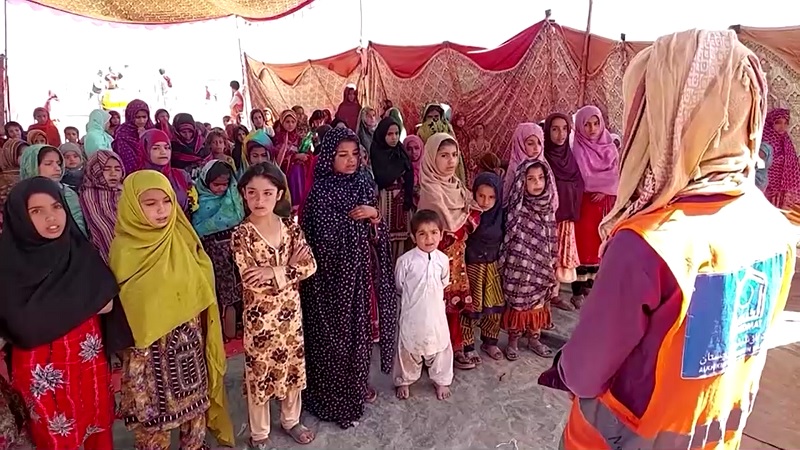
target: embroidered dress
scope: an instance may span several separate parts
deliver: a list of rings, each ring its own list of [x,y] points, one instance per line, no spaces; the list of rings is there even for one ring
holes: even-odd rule
[[[13,348],[11,374],[13,387],[23,395],[30,414],[29,427],[33,441],[38,448],[52,450],[74,450],[82,447],[88,450],[113,449],[112,425],[114,416],[109,368],[101,337],[99,317],[95,316],[52,343],[29,350]]]

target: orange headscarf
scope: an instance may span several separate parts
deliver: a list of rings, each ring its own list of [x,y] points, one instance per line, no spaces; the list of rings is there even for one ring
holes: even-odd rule
[[[28,132],[35,130],[39,130],[45,133],[47,137],[47,144],[58,148],[62,143],[60,133],[58,129],[50,118],[50,115],[46,108],[42,107],[34,108],[34,117],[39,112],[43,112],[46,114],[47,118],[44,124],[35,123],[29,127]]]

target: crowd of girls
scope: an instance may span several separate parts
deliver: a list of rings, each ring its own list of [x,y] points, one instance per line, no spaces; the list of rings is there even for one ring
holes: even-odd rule
[[[312,442],[315,433],[299,421],[302,410],[348,429],[380,395],[368,382],[372,344],[379,341],[381,372],[392,374],[398,398],[407,399],[423,365],[428,366],[438,399],[449,398],[454,368],[469,370],[484,364],[484,358],[518,360],[523,345],[540,357],[551,358],[554,352],[539,337],[554,326],[551,305],[568,311],[581,307],[599,263],[599,222],[613,205],[618,183],[619,139],[610,133],[600,109],[587,105],[571,116],[554,112],[541,123],[520,123],[514,132],[505,164],[492,146],[491,131],[435,102],[424,107],[421,125],[409,129],[398,109],[361,107],[354,87],[347,87],[337,112],[314,111],[309,118],[299,105],[274,117],[270,110],[251,111],[252,131],[234,120],[223,129],[210,129],[186,113],[155,112],[140,100],[131,101],[123,115],[93,110],[82,138],[75,127],[65,129],[64,142],[44,107],[34,110],[34,124],[25,131],[17,122],[7,122],[0,160],[0,282],[9,294],[0,306],[0,336],[4,341],[11,383],[0,383],[0,448],[25,439],[47,449],[112,449],[111,426],[115,416],[108,361],[119,357],[121,374],[119,413],[139,449],[167,449],[172,430],[179,429],[182,449],[204,449],[207,428],[220,444],[233,446],[234,438],[225,398],[226,341],[241,340],[245,355],[245,387],[252,448],[268,448],[271,431],[270,400],[280,401],[280,428],[300,444]],[[762,158],[767,197],[783,206],[800,201],[800,171],[786,128],[789,118],[779,109],[768,116]],[[572,283],[572,298],[559,300],[560,283]],[[499,346],[501,329],[509,335],[506,346]]]

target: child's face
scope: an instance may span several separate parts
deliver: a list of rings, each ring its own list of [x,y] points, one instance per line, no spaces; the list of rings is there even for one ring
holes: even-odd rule
[[[774,123],[774,127],[775,131],[781,134],[785,133],[787,131],[789,123],[786,119],[781,117],[781,118],[776,119]]]
[[[167,112],[163,111],[161,111],[156,117],[156,121],[160,123],[161,122],[168,122],[169,120],[169,115]]]
[[[483,125],[481,124],[477,124],[474,129],[475,135],[477,137],[483,137],[485,132],[485,129]]]
[[[390,147],[395,147],[399,141],[400,137],[400,133],[398,125],[390,125],[387,132],[386,137],[386,144]]]
[[[45,136],[38,135],[34,137],[32,143],[34,144],[32,145],[47,144],[47,141]]]
[[[373,110],[369,110],[365,115],[365,122],[368,127],[372,129],[373,129],[377,126],[378,120],[376,112]]]
[[[525,186],[528,194],[534,196],[539,196],[544,192],[546,185],[546,181],[544,172],[541,166],[534,166],[529,168],[526,172]]]
[[[19,139],[23,138],[22,137],[22,132],[21,128],[14,126],[10,126],[8,129],[8,138]]]
[[[283,191],[279,190],[268,178],[261,176],[255,176],[244,188],[244,199],[252,215],[258,217],[263,217],[273,213],[276,204],[283,195]]]
[[[170,163],[171,155],[171,148],[169,143],[163,142],[158,142],[153,145],[150,149],[150,159],[153,164],[160,166],[165,166]]]
[[[174,208],[171,199],[163,190],[154,188],[145,190],[139,197],[139,202],[144,214],[151,226],[158,228],[163,228],[168,224]]]
[[[75,169],[80,167],[82,162],[80,157],[77,152],[73,151],[64,153],[64,164],[67,169]]]
[[[560,146],[564,144],[568,138],[569,132],[569,126],[567,122],[562,117],[558,117],[551,120],[551,125],[549,130],[545,130],[545,132],[549,132],[550,139],[555,146]]]
[[[297,120],[292,116],[287,116],[281,121],[281,125],[283,129],[287,132],[291,132],[295,130],[297,126]]]
[[[76,130],[71,129],[67,129],[66,131],[65,129],[65,138],[67,142],[73,143],[77,143],[79,138],[78,133]]]
[[[358,170],[361,157],[361,153],[357,143],[350,141],[342,141],[337,147],[333,163],[333,169],[335,173],[346,175],[353,174]]]
[[[113,127],[120,125],[121,118],[117,115],[111,115],[111,117],[109,121],[109,125]]]
[[[209,190],[215,195],[220,196],[224,194],[227,190],[230,182],[230,174],[226,173],[219,176],[212,181],[209,185]]]
[[[221,154],[225,152],[225,139],[220,136],[215,136],[212,140],[210,144],[211,149],[212,153],[216,155]]]
[[[252,119],[254,128],[259,129],[263,127],[265,123],[265,120],[263,115],[264,114],[259,111],[254,113]]]
[[[147,124],[149,116],[148,112],[145,110],[141,110],[135,113],[134,122],[135,126],[139,129],[143,129]]]
[[[122,181],[122,168],[121,164],[117,159],[113,158],[109,158],[105,164],[103,168],[103,176],[109,188],[113,189],[117,188],[121,185]]]
[[[495,205],[496,201],[496,196],[495,189],[489,185],[483,184],[478,187],[475,192],[474,197],[477,203],[483,211],[487,211],[491,209]]]
[[[269,154],[267,149],[263,147],[255,147],[250,151],[249,156],[249,161],[251,165],[259,164],[260,163],[269,161]]]
[[[406,149],[411,156],[412,161],[416,161],[421,158],[423,149],[421,145],[418,141],[414,140],[410,140],[406,148]]]
[[[458,147],[449,143],[441,144],[437,152],[435,162],[436,169],[443,175],[449,177],[454,176],[458,165]]]
[[[542,144],[537,136],[531,134],[525,141],[525,148],[524,148],[526,155],[530,158],[537,158],[541,154],[542,148]]]
[[[61,157],[57,151],[49,151],[44,156],[38,166],[38,171],[40,176],[46,177],[56,181],[60,181],[62,176]]]
[[[67,220],[66,211],[61,203],[48,194],[44,193],[34,193],[29,198],[27,204],[27,208],[30,219],[37,232],[42,238],[49,239],[56,239],[60,237],[65,229]]]
[[[601,132],[600,125],[600,120],[597,116],[593,115],[585,122],[584,127],[584,131],[589,138],[589,139],[593,140],[597,139]]]
[[[34,114],[34,118],[37,123],[41,125],[46,123],[48,118],[48,114],[44,111],[40,110]]]
[[[442,237],[441,231],[435,222],[427,222],[419,225],[419,226],[413,236],[414,241],[418,248],[426,253],[430,253],[437,249]]]

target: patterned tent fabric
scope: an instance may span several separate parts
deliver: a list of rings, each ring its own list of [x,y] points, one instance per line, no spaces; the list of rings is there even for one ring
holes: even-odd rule
[[[114,0],[30,0],[34,3],[66,12],[103,21],[144,24],[173,24],[220,18],[225,16],[236,15],[252,20],[272,20],[292,13],[311,3],[314,0],[180,0],[158,1]]]
[[[269,106],[278,111],[299,103],[309,109],[324,107],[334,110],[341,100],[341,92],[347,83],[361,81],[370,105],[376,106],[384,99],[390,99],[402,112],[408,129],[419,123],[422,105],[432,101],[447,103],[457,112],[465,115],[468,126],[483,122],[496,154],[507,159],[508,143],[516,125],[523,121],[539,121],[552,111],[572,113],[585,104],[595,104],[601,109],[612,132],[622,132],[622,78],[630,60],[650,43],[617,41],[590,35],[588,59],[582,59],[586,36],[584,32],[560,26],[551,21],[542,21],[525,30],[496,49],[482,50],[451,44],[420,47],[398,47],[370,44],[358,66],[350,66],[328,59],[303,63],[303,72],[289,85],[275,74],[286,68],[248,60],[248,79],[252,104],[258,107]],[[762,42],[782,42],[773,35],[783,33],[786,29],[777,29],[757,40],[740,32],[740,39],[761,58],[769,82],[771,106],[789,106],[794,117],[791,132],[796,140],[800,140],[800,71],[785,60],[786,50]],[[347,76],[334,67],[352,67]],[[585,76],[580,71],[585,62],[587,68]]]

